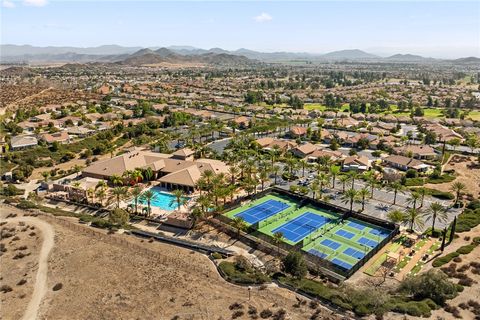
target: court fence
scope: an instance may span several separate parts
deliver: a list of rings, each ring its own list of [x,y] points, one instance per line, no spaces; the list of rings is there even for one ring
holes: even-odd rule
[[[274,186],[263,191],[245,198],[226,207],[222,213],[209,220],[213,225],[231,236],[236,237],[239,235],[239,240],[245,243],[251,247],[272,255],[283,257],[291,251],[301,252],[305,259],[310,270],[324,275],[336,282],[344,280],[352,275],[399,233],[399,226],[393,223],[354,211],[351,212],[344,208],[312,198],[306,197],[300,195]],[[354,218],[391,231],[387,237],[383,238],[374,248],[370,248],[368,253],[349,269],[344,268],[335,264],[330,261],[312,253],[302,250],[306,245],[311,243],[330,230],[314,232],[313,237],[308,236],[294,246],[282,241],[277,245],[272,237],[259,231],[259,229],[269,224],[267,223],[258,222],[250,226],[247,232],[239,232],[230,225],[231,219],[222,214],[241,206],[243,200],[255,200],[272,193],[295,200],[300,203],[300,207],[309,205],[342,215],[340,219]]]

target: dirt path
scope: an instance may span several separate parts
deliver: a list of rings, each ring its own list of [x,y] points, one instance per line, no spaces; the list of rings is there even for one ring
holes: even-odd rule
[[[43,233],[43,243],[40,251],[38,263],[38,268],[34,287],[33,294],[22,319],[26,320],[37,319],[37,317],[40,305],[47,291],[48,258],[54,245],[54,235],[55,235],[53,227],[48,223],[33,217],[15,217],[17,218],[8,219],[9,222],[25,222],[38,228]]]

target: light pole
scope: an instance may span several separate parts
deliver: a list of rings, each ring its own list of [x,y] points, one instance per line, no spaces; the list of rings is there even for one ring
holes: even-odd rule
[[[249,302],[251,298],[251,293],[252,287],[250,286],[248,286],[248,298]]]

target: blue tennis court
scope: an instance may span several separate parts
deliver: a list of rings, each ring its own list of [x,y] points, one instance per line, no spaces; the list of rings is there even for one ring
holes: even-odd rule
[[[348,223],[348,227],[349,226],[356,229],[361,230],[365,229],[366,226],[362,224],[357,223],[353,221],[351,221]]]
[[[321,244],[334,250],[338,249],[341,245],[340,243],[327,239],[325,239],[320,242]]]
[[[334,258],[331,262],[336,265],[347,270],[350,270],[352,267],[353,266],[348,263],[343,261],[336,258]]]
[[[351,256],[357,259],[360,259],[364,257],[365,255],[364,253],[358,250],[352,248],[348,248],[342,252],[346,255]]]
[[[312,254],[321,258],[325,258],[329,255],[323,252],[321,252],[315,249],[310,249],[308,252]]]
[[[334,234],[336,234],[345,238],[350,239],[354,237],[355,235],[355,234],[341,229],[339,230]]]
[[[286,239],[295,243],[306,237],[309,234],[315,231],[327,223],[329,219],[323,216],[315,214],[311,212],[305,212],[305,213],[288,222],[273,230],[272,229],[272,233],[281,232]]]
[[[282,211],[290,207],[289,205],[283,202],[272,199],[269,200],[249,208],[235,215],[235,217],[241,217],[245,221],[250,224],[254,224],[259,221],[261,221]]]
[[[370,229],[370,233],[376,236],[378,236],[382,238],[386,238],[389,234],[389,232],[385,230],[376,229],[372,229],[371,231]]]
[[[377,244],[377,242],[373,240],[368,239],[364,237],[361,237],[357,242],[363,245],[370,246],[368,247],[374,248]]]

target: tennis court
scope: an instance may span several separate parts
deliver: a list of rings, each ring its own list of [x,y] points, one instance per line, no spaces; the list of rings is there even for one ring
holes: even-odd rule
[[[270,199],[264,202],[253,206],[239,213],[235,214],[235,217],[241,217],[245,221],[250,224],[254,224],[265,219],[274,215],[290,207],[289,205],[283,202],[274,199]]]
[[[362,237],[356,241],[362,245],[367,246],[374,248],[377,244],[377,242],[373,240],[368,239],[364,237]]]
[[[277,228],[272,230],[272,233],[281,232],[286,239],[296,243],[307,236],[309,234],[315,231],[330,221],[327,217],[315,214],[311,212],[305,212],[305,213],[286,223]]]

